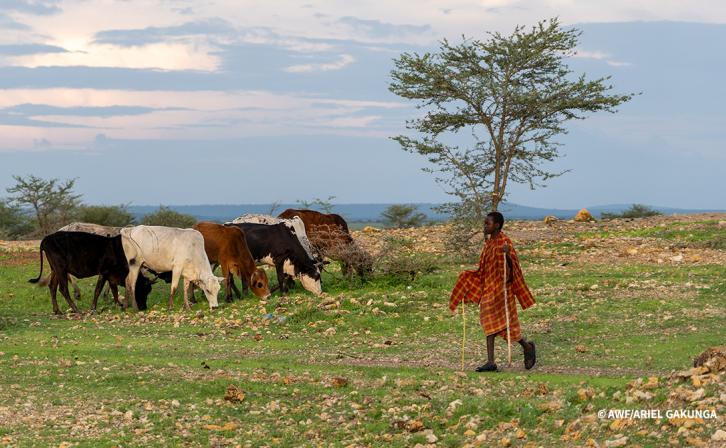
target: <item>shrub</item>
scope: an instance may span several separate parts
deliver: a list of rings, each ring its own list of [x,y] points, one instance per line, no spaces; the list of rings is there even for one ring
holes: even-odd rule
[[[633,204],[630,208],[626,210],[621,213],[610,213],[604,212],[600,215],[602,219],[629,218],[639,218],[655,216],[662,215],[662,213],[655,210],[645,205],[639,204]]]
[[[22,212],[20,208],[9,203],[5,200],[0,199],[0,238],[7,239],[17,239],[29,234],[33,231],[33,226],[29,217]]]
[[[82,222],[91,223],[107,226],[120,227],[126,226],[134,223],[134,216],[128,210],[126,205],[112,206],[94,206],[82,205],[79,210],[77,216],[78,221]]]
[[[406,281],[411,281],[423,274],[433,272],[438,268],[436,257],[432,254],[422,253],[415,251],[415,246],[413,241],[406,238],[384,237],[383,242],[383,246],[374,260],[373,264],[374,268],[374,272],[378,275],[382,275]]]
[[[166,206],[160,206],[158,210],[150,214],[143,217],[142,224],[147,225],[165,226],[170,227],[187,228],[191,228],[197,221],[195,217],[177,212]]]
[[[417,227],[422,225],[425,223],[427,216],[423,213],[417,211],[418,207],[415,205],[393,204],[386,208],[386,209],[381,215],[385,224],[390,227],[400,228]]]

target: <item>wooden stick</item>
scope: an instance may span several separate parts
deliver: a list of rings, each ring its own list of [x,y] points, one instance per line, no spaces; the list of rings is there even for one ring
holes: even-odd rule
[[[461,356],[461,370],[464,371],[465,352],[466,332],[466,327],[465,304],[465,300],[466,299],[462,300],[462,309],[463,331],[462,345]]]

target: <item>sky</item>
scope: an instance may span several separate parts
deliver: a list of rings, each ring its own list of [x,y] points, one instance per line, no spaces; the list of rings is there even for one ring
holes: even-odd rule
[[[348,1],[136,0],[0,0],[0,197],[14,182],[12,176],[32,174],[46,178],[77,178],[77,189],[85,202],[95,204],[216,204],[289,202],[334,196],[339,203],[443,202],[450,199],[430,175],[420,170],[428,164],[421,157],[404,152],[390,137],[406,132],[405,121],[419,114],[412,103],[387,91],[394,59],[403,52],[435,52],[441,39],[485,38],[487,32],[510,33],[517,24],[530,26],[551,16],[582,31],[576,56],[567,61],[570,68],[591,78],[612,75],[613,93],[641,92],[615,114],[601,113],[567,125],[568,133],[559,139],[563,156],[545,168],[570,171],[539,189],[511,184],[508,201],[536,207],[567,208],[620,203],[637,203],[684,208],[726,209],[726,84],[726,1],[608,1],[556,0]]]

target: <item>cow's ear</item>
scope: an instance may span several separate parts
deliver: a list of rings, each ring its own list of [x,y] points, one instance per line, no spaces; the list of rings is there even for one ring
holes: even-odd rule
[[[224,283],[226,282],[226,278],[224,277],[216,277],[216,278],[220,283]]]

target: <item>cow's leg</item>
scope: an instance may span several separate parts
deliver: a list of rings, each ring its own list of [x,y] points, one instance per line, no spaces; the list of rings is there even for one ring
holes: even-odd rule
[[[173,308],[173,298],[175,293],[178,286],[181,275],[181,271],[172,269],[172,279],[170,287],[170,294],[168,304],[168,309],[170,312]],[[188,306],[187,300],[187,296],[185,294],[185,307]],[[184,292],[187,293],[186,286],[186,282]]]
[[[278,284],[282,295],[286,295],[287,291],[287,288],[285,284],[285,279],[286,275],[284,272],[283,263],[279,263],[275,265],[276,269],[276,273],[278,281]]]
[[[76,281],[73,277],[69,275],[68,278],[69,281],[74,290],[74,297],[77,301],[81,299],[81,292],[79,286],[78,286]]]
[[[67,276],[57,276],[59,288],[61,293],[66,300],[69,305],[74,313],[79,314],[79,311],[76,305],[71,298],[69,293],[68,286],[68,280]]]
[[[135,311],[138,311],[138,305],[135,298],[135,287],[138,276],[140,272],[140,267],[138,262],[129,266],[129,272],[126,278],[125,285],[127,298],[124,310],[127,308],[129,303],[131,303]]]
[[[108,285],[109,290],[110,290],[114,300],[116,304],[122,308],[125,306],[121,303],[119,298],[118,291],[118,286],[109,282]]]
[[[233,277],[231,267],[228,263],[222,263],[221,266],[223,276],[226,278],[225,285],[225,302],[230,303],[233,301],[231,284],[233,283]]]
[[[103,275],[99,275],[94,293],[91,310],[93,312],[95,312],[97,307],[97,302],[99,295],[100,295],[104,285],[106,283],[106,279]]]
[[[57,293],[58,283],[55,276],[52,272],[50,276],[50,281],[48,287],[49,287],[52,304],[54,314],[58,315],[62,314],[59,308],[57,301]]]
[[[229,284],[237,299],[241,299],[242,297],[240,291],[235,284],[233,275],[230,274],[230,278],[228,280]],[[243,285],[244,285],[244,278],[240,274],[240,278]]]
[[[242,285],[242,295],[246,296],[248,294],[249,290],[249,286],[248,284],[250,279],[247,279],[241,276],[240,280]],[[233,284],[233,289],[234,287],[236,291],[236,287]]]
[[[191,308],[190,303],[188,299],[190,293],[194,294],[193,293],[194,289],[194,284],[185,278],[183,280],[183,286],[184,306],[185,310],[190,310]]]
[[[294,279],[293,277],[286,274],[285,275],[285,280],[286,290],[290,291],[289,290],[294,288],[295,284]]]

